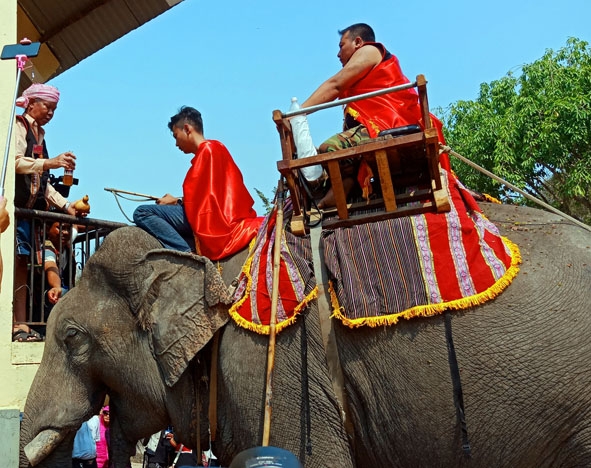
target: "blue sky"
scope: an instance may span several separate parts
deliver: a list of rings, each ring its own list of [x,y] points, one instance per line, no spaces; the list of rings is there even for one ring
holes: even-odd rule
[[[484,2],[461,0],[409,2],[383,1],[361,2],[324,0],[288,2],[261,0],[249,2],[185,0],[164,14],[113,43],[50,82],[63,93],[54,119],[46,126],[48,147],[53,156],[70,149],[78,156],[76,174],[81,184],[72,188],[70,200],[89,194],[92,209],[90,217],[126,222],[111,194],[103,190],[108,187],[160,196],[168,192],[178,196],[191,158],[177,150],[166,123],[182,104],[194,106],[203,113],[206,137],[224,142],[242,170],[246,184],[256,201],[255,208],[262,214],[262,205],[253,188],[270,195],[279,177],[275,163],[281,156],[278,135],[271,117],[273,109],[287,110],[293,95],[304,101],[320,83],[339,70],[337,30],[359,21],[373,26],[377,37],[400,61],[403,71],[412,80],[418,73],[427,76],[430,107],[446,107],[455,101],[476,99],[480,84],[498,79],[510,71],[519,74],[520,66],[540,58],[546,50],[562,48],[570,36],[591,42],[591,2],[587,0],[531,0]],[[336,108],[310,115],[311,134],[317,145],[341,127],[340,109]],[[138,203],[122,201],[123,207],[129,218]]]

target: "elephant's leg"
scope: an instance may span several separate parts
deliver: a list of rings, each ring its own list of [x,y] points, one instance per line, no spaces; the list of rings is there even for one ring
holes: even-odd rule
[[[109,452],[110,468],[129,468],[130,464],[130,458],[135,455],[137,440],[131,441],[126,438],[122,427],[120,421],[116,419],[116,415],[115,413],[111,419],[110,428],[110,443]]]

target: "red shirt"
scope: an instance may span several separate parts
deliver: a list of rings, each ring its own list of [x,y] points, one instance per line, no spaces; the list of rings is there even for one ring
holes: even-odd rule
[[[183,185],[183,198],[185,212],[194,233],[198,253],[212,260],[217,260],[236,253],[246,247],[253,238],[262,222],[262,218],[258,218],[253,207],[254,201],[244,184],[242,175],[226,147],[221,142],[214,140],[206,140],[200,144],[197,152],[191,162],[191,167],[186,176]]]
[[[375,138],[380,131],[408,125],[417,124],[424,128],[417,93],[413,87],[405,90],[390,93],[354,102],[347,105],[345,112],[367,128],[371,137]],[[411,83],[403,73],[397,57],[389,53],[381,43],[364,43],[364,46],[376,46],[382,54],[382,61],[367,74],[348,89],[344,90],[339,96],[341,99],[404,84]],[[435,116],[431,114],[432,125],[437,129],[440,143],[445,143],[442,131],[442,124]],[[443,168],[449,169],[449,164],[446,156],[441,158]],[[388,53],[390,58],[384,59]]]

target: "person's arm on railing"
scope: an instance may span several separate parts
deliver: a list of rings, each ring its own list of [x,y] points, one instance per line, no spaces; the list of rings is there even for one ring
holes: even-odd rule
[[[56,304],[61,297],[62,293],[61,280],[59,269],[57,265],[53,260],[48,260],[46,257],[45,262],[45,269],[46,277],[49,288],[47,295],[49,300],[52,304]]]

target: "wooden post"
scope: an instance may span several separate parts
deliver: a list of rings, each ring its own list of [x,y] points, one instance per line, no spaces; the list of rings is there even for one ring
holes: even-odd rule
[[[278,181],[277,194],[277,213],[275,231],[275,241],[273,255],[273,271],[270,321],[269,342],[267,360],[267,368],[264,421],[262,446],[268,446],[270,437],[270,426],[272,410],[271,402],[272,400],[272,382],[274,367],[276,332],[276,324],[279,290],[279,274],[281,255],[281,241],[283,226],[283,199],[284,195],[283,178]]]
[[[328,162],[328,167],[334,196],[338,214],[340,219],[349,219],[345,193],[340,168],[339,161],[332,160]]]
[[[418,87],[419,101],[424,129],[428,129],[433,127],[430,117],[429,107],[426,87],[427,81],[424,75],[420,74],[422,75],[417,75],[416,79],[417,89]]]
[[[389,166],[388,158],[386,150],[383,149],[375,151],[375,155],[382,192],[386,211],[388,212],[392,212],[396,211],[397,207],[395,193],[392,181],[392,178]],[[395,149],[391,152],[398,153]]]

